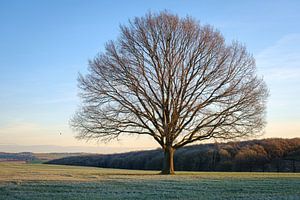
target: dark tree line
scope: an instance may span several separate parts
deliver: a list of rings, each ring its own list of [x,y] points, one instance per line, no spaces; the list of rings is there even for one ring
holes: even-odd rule
[[[175,161],[175,169],[179,171],[264,171],[273,171],[281,172],[285,171],[296,172],[300,172],[300,138],[296,138],[294,139],[271,139],[255,140],[239,142],[219,143],[203,144],[184,147],[176,152],[174,157]],[[51,161],[47,163],[54,164],[78,165],[87,166],[92,166],[108,168],[137,169],[148,170],[160,170],[163,165],[163,159],[164,155],[160,149],[154,150],[142,151],[105,155],[92,155],[68,157]]]

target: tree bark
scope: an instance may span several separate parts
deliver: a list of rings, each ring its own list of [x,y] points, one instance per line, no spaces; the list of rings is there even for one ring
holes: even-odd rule
[[[175,174],[174,171],[174,155],[175,149],[171,147],[167,147],[165,148],[164,149],[164,162],[163,169],[161,173],[162,174]]]

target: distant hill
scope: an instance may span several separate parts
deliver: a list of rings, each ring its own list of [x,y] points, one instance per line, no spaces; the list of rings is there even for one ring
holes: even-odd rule
[[[239,142],[217,143],[203,144],[188,146],[180,149],[175,152],[175,170],[194,171],[263,171],[300,172],[300,138],[289,139],[271,138],[273,139],[252,140]],[[75,165],[86,166],[92,166],[108,168],[134,169],[151,170],[158,170],[162,169],[163,153],[161,149],[155,149],[157,150],[140,151],[124,153],[104,155],[86,155],[67,157],[53,160],[46,162],[49,164]]]
[[[25,161],[27,162],[32,161],[36,159],[38,159],[32,154],[34,153],[28,152],[14,153],[10,153],[0,152],[0,161]]]
[[[0,162],[15,161],[33,162],[37,162],[40,163],[55,159],[57,159],[65,157],[77,156],[84,155],[88,155],[85,153],[34,153],[28,152],[12,153],[0,152]]]
[[[126,147],[122,146],[118,147],[100,146],[99,145],[91,146],[69,146],[49,145],[27,145],[7,144],[0,144],[0,152],[18,153],[19,152],[29,152],[50,153],[62,152],[75,153],[81,152],[92,153],[104,153],[102,154],[126,152],[131,151],[142,150],[142,148],[140,147]]]

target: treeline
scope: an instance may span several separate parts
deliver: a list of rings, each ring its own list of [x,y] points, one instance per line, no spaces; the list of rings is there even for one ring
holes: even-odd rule
[[[26,152],[14,153],[0,152],[0,162],[11,161],[22,161],[31,163],[32,162],[36,163],[41,162],[45,162],[50,160],[57,159],[65,157],[77,156],[82,155],[88,155],[85,153],[38,153]]]
[[[29,162],[34,160],[37,158],[32,154],[34,153],[28,152],[12,153],[0,152],[0,161],[4,161],[8,160],[12,161],[13,160],[20,161],[24,161]]]
[[[252,140],[248,141],[236,142],[220,143],[202,144],[185,147],[177,150],[174,157],[175,170],[180,171],[263,171],[292,172],[300,172],[300,138],[288,139],[280,139],[276,138],[274,139]],[[110,168],[134,169],[151,170],[161,170],[163,161],[163,153],[161,149],[156,149],[156,150],[132,152],[106,155],[91,155],[68,157],[54,160],[47,162],[50,164],[59,164],[69,165],[92,166]]]

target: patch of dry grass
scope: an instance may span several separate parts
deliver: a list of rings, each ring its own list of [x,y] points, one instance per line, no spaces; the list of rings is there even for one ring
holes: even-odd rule
[[[127,179],[147,179],[151,180],[153,179],[157,180],[164,179],[180,180],[197,179],[248,179],[259,178],[263,179],[268,178],[293,178],[300,179],[300,173],[258,173],[236,172],[178,172],[173,176],[159,175],[158,171],[129,170],[115,169],[111,169],[91,167],[66,166],[62,165],[31,164],[6,162],[8,163],[2,162],[0,165],[0,182],[27,181],[93,181],[104,180]]]
[[[142,171],[128,170],[108,169],[89,167],[66,166],[60,165],[33,164],[5,162],[0,162],[0,182],[28,181],[91,181],[107,179],[111,176],[116,175],[141,175],[154,174],[157,172],[149,171]]]
[[[225,172],[178,172],[173,176],[159,175],[157,171],[107,169],[91,167],[83,167],[56,165],[36,164],[7,163],[0,163],[0,200],[8,200],[15,199],[30,200],[71,199],[75,200],[88,199],[194,199],[204,199],[208,200],[223,199],[240,199],[244,200],[255,199],[300,199],[300,173],[296,174],[292,173],[239,173],[235,172],[231,173]]]

